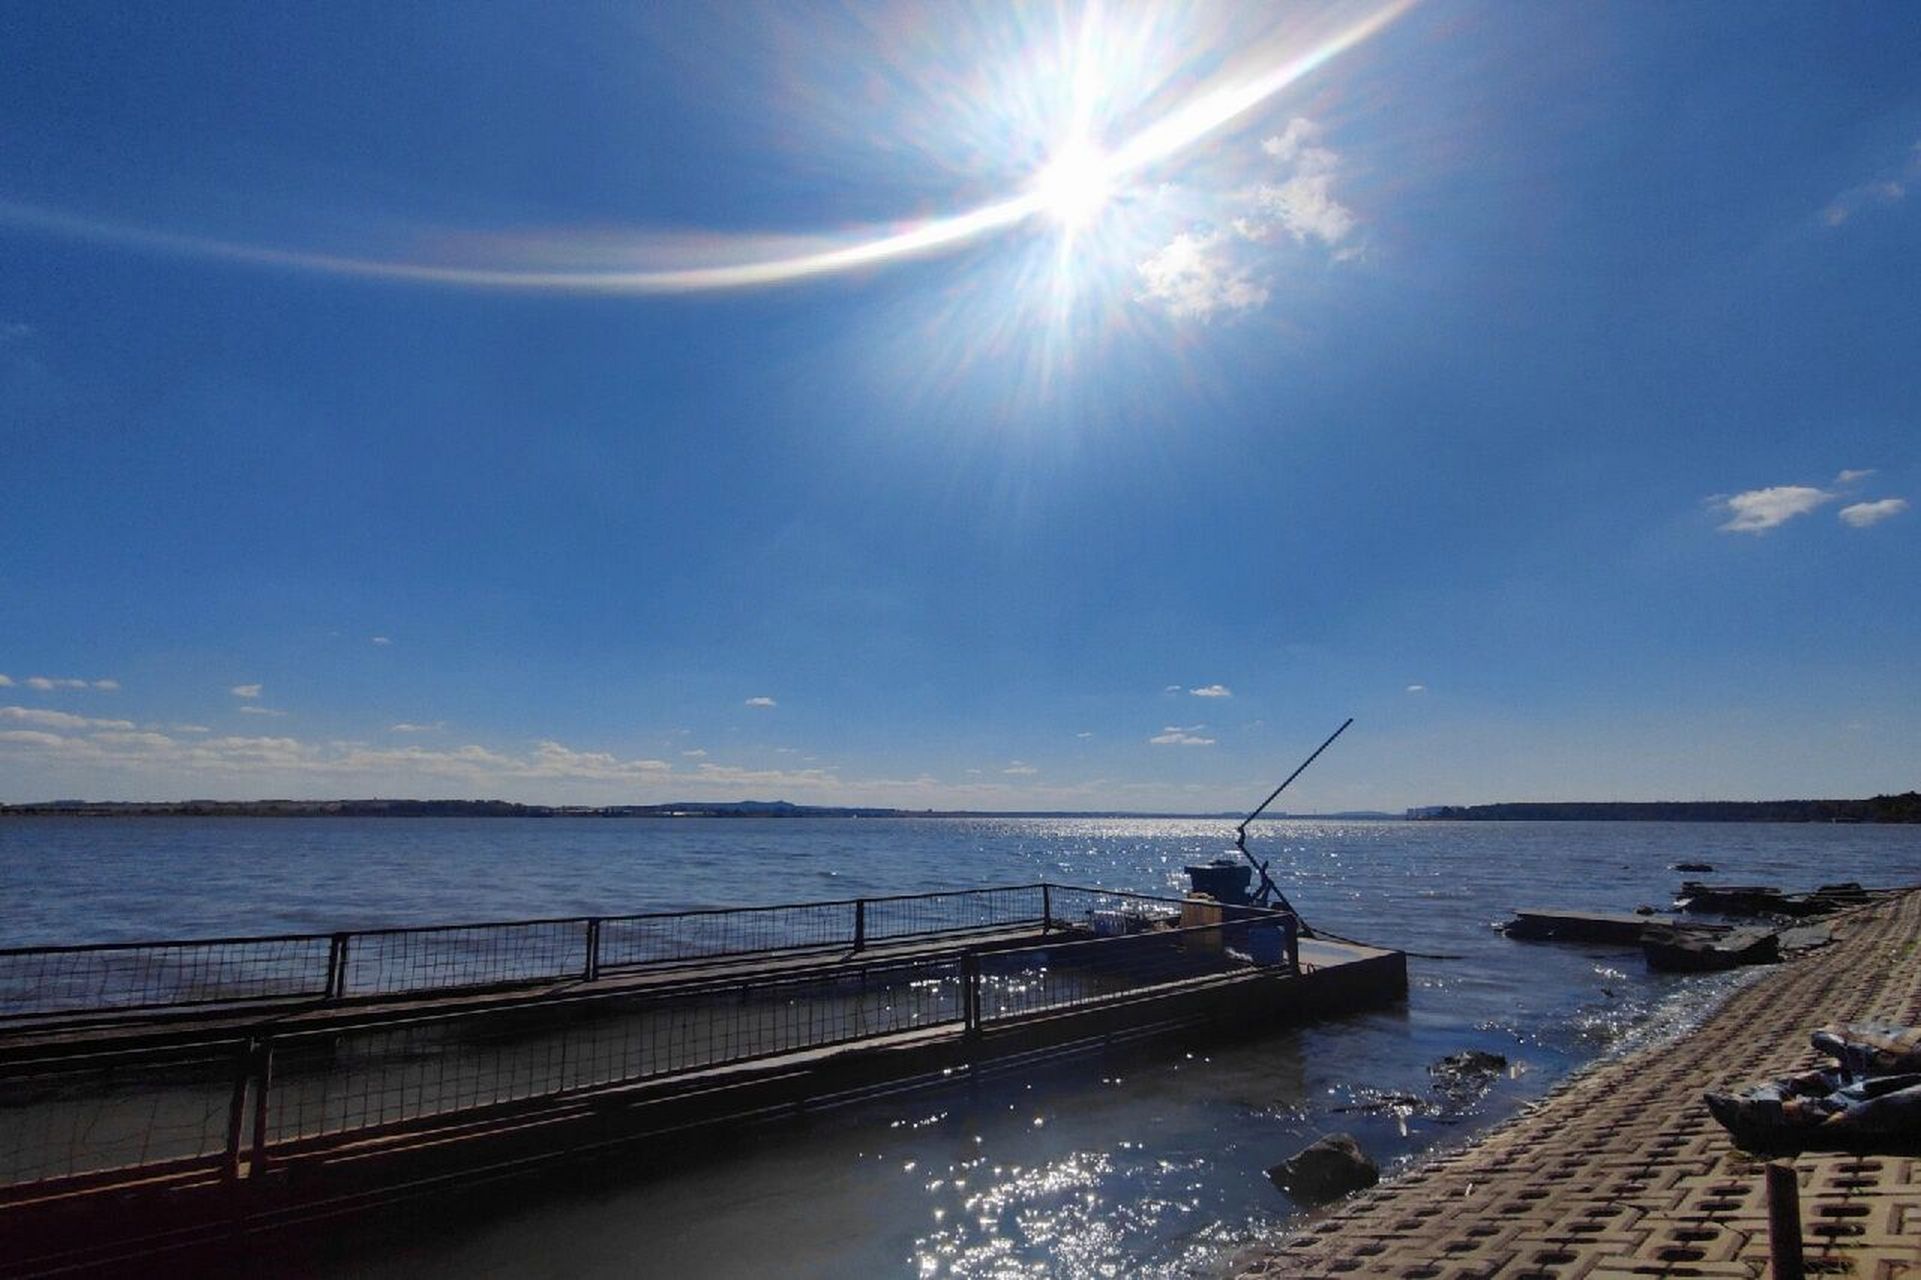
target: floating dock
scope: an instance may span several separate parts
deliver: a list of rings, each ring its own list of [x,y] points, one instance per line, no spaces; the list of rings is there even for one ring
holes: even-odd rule
[[[1245,1033],[1390,1002],[1406,995],[1405,956],[1394,950],[1302,937],[1291,912],[1038,884],[957,892],[763,907],[308,935],[0,951],[0,1233],[10,1241],[0,1271],[41,1273],[241,1240],[465,1179],[519,1172],[689,1128],[806,1111],[888,1091],[938,1083],[985,1066],[1184,1030]]]

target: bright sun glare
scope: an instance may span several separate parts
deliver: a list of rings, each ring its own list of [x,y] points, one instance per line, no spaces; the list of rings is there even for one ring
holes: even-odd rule
[[[1075,139],[1062,146],[1035,179],[1033,194],[1041,209],[1070,232],[1080,229],[1093,221],[1107,202],[1113,188],[1114,174],[1110,159],[1086,139]]]

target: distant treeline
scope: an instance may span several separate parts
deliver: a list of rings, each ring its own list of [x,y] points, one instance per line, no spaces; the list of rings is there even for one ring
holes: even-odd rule
[[[1576,821],[1771,822],[1830,823],[1921,823],[1921,792],[1911,792],[1854,800],[1818,800],[1650,802],[1577,802],[1509,803],[1471,806],[1440,806],[1415,815],[1424,820],[1512,821]]]
[[[313,801],[297,800],[138,802],[96,802],[67,800],[0,807],[0,815],[256,817],[871,817],[903,815],[906,811],[888,809],[836,808],[796,805],[784,801],[698,802],[652,805],[580,806],[531,805],[497,800],[362,799]]]

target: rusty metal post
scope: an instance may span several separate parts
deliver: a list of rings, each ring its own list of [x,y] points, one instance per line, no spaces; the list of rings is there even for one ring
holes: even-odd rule
[[[586,920],[585,951],[585,960],[582,977],[585,982],[596,982],[600,975],[600,945],[601,919],[596,917]]]
[[[333,933],[330,942],[325,998],[330,1001],[341,999],[345,992],[348,945],[350,933]]]
[[[271,1039],[263,1039],[257,1043],[254,1074],[255,1086],[252,1143],[249,1173],[250,1178],[258,1178],[264,1170],[268,1140],[268,1101],[271,1083],[273,1047]]]
[[[1804,1280],[1803,1243],[1798,1198],[1798,1181],[1794,1165],[1788,1161],[1773,1161],[1766,1166],[1766,1178],[1770,1260],[1773,1280]]]
[[[980,964],[978,952],[971,949],[963,953],[962,962],[964,1034],[969,1039],[977,1038],[980,1033],[981,1012],[980,995]]]
[[[245,1124],[247,1095],[258,1043],[250,1039],[241,1042],[235,1065],[235,1073],[228,1117],[227,1143],[223,1165],[223,1179],[230,1183],[237,1181],[240,1173],[241,1149]]]
[[[855,900],[855,908],[852,949],[856,952],[863,950],[865,945],[866,926],[865,917],[866,899]]]

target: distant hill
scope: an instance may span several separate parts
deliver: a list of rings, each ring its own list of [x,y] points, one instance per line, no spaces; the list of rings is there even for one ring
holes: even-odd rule
[[[1921,823],[1921,792],[1909,792],[1857,800],[1701,801],[1664,802],[1528,802],[1465,806],[1440,806],[1410,813],[1418,820],[1493,821],[1573,821],[1770,822],[1833,823]]]

